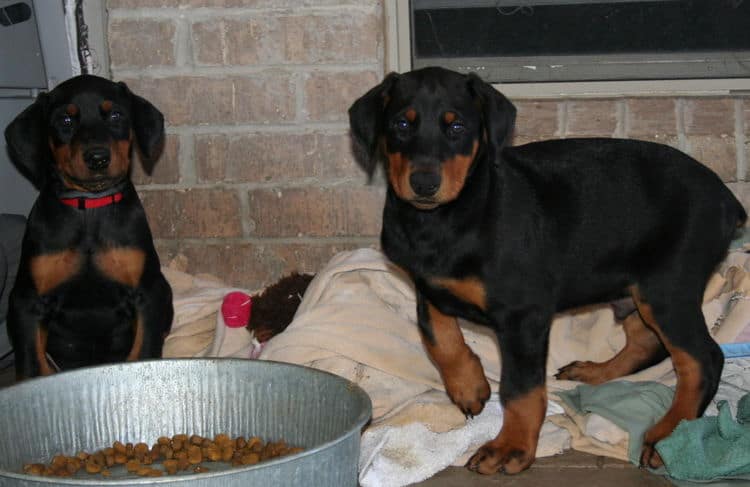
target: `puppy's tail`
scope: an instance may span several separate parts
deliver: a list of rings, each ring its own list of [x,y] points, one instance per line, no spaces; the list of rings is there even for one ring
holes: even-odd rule
[[[737,221],[736,225],[738,229],[744,227],[747,221],[747,217],[748,217],[747,213],[743,206],[738,202],[737,201],[738,212]]]
[[[730,237],[735,240],[740,239],[744,240],[748,231],[745,227],[748,217],[747,211],[735,196],[730,193],[730,200],[726,206],[728,209],[727,216],[728,222],[727,222],[731,229],[728,233],[732,236]]]

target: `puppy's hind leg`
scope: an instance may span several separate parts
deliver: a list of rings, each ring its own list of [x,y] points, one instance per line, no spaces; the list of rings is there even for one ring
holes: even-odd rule
[[[588,361],[575,361],[559,369],[555,377],[561,380],[575,380],[590,384],[599,384],[634,373],[659,362],[669,355],[654,331],[647,327],[638,311],[633,311],[624,320],[622,324],[626,335],[626,344],[622,350],[610,360],[600,363]]]
[[[661,466],[663,462],[654,448],[655,444],[670,434],[680,421],[694,419],[701,415],[715,394],[718,386],[723,366],[723,355],[719,347],[708,333],[699,303],[699,298],[691,296],[689,292],[676,296],[676,292],[660,293],[660,289],[669,289],[668,286],[651,287],[647,286],[633,288],[633,295],[643,321],[656,333],[671,357],[677,377],[677,384],[672,404],[665,416],[646,432],[640,464],[654,468]]]

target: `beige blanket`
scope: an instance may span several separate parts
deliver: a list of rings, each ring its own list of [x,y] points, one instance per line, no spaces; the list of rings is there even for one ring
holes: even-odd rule
[[[425,436],[468,431],[472,426],[447,398],[438,372],[424,353],[416,324],[414,290],[408,278],[375,249],[361,249],[338,254],[318,273],[308,289],[293,321],[286,331],[266,343],[259,358],[306,365],[338,374],[360,385],[372,397],[374,418],[367,432],[376,435],[379,428],[392,432],[417,425]],[[223,296],[234,290],[206,276],[193,277],[167,268],[165,274],[175,290],[175,323],[164,349],[165,356],[219,356],[250,357],[253,352],[253,337],[244,329],[226,329],[218,312]],[[610,308],[605,306],[574,314],[562,314],[556,317],[552,328],[548,364],[548,387],[554,399],[554,391],[573,388],[579,383],[555,380],[552,376],[558,368],[574,360],[606,361],[623,347],[625,339],[622,327],[615,322]],[[732,252],[712,279],[706,291],[703,311],[712,334],[719,343],[732,342],[750,322],[750,302],[745,297],[750,289],[750,260],[744,252]],[[538,456],[555,454],[571,444],[558,434],[562,427],[571,432],[573,448],[626,459],[627,438],[612,430],[608,442],[593,438],[586,432],[592,423],[591,418],[574,418],[568,415],[552,414],[540,441]],[[480,358],[493,390],[497,390],[501,364],[493,334],[485,328],[462,322],[465,340]],[[655,380],[671,386],[676,380],[669,359],[626,379]],[[484,439],[475,435],[466,440],[448,463],[441,466],[461,463]],[[383,443],[360,466],[366,468],[389,454],[380,436],[373,436]],[[493,437],[501,425],[501,416],[494,430],[487,433]],[[598,438],[608,438],[600,426]],[[399,458],[403,452],[389,452]],[[362,485],[378,485],[363,480]],[[415,479],[426,478],[422,472]]]
[[[308,289],[293,322],[285,332],[271,339],[260,358],[308,365],[336,372],[357,382],[370,392],[374,403],[373,421],[379,422],[403,406],[405,401],[429,390],[444,390],[439,374],[423,350],[416,324],[415,296],[410,280],[380,253],[369,248],[337,254],[317,275]],[[562,314],[556,317],[552,328],[547,369],[550,390],[572,388],[576,383],[554,380],[551,376],[562,366],[574,360],[608,360],[625,345],[623,328],[617,324],[608,306],[574,314]],[[720,271],[713,276],[705,293],[704,314],[714,337],[720,343],[731,342],[748,323],[748,303],[736,300],[736,295],[744,295],[750,288],[750,278],[747,273],[748,254],[737,252],[731,254]],[[494,391],[500,374],[500,361],[493,335],[485,328],[462,322],[465,340],[480,358]],[[628,378],[635,380],[656,380],[669,384],[674,378],[670,359]],[[727,309],[734,295],[731,310]]]

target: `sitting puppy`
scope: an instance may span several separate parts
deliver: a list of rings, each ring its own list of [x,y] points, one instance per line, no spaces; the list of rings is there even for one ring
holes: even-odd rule
[[[21,262],[9,302],[8,331],[15,353],[17,379],[21,379],[89,365],[160,357],[164,338],[170,329],[173,316],[171,288],[162,274],[145,213],[135,189],[129,178],[132,143],[136,140],[148,173],[159,154],[165,137],[163,116],[151,103],[131,93],[125,84],[90,75],[82,75],[66,81],[47,94],[42,94],[7,127],[5,134],[11,158],[17,166],[39,189],[40,193],[30,213],[22,246]]]
[[[654,467],[662,463],[653,445],[669,434],[681,420],[700,416],[716,392],[723,364],[722,352],[709,335],[700,307],[707,279],[725,255],[736,228],[746,221],[746,212],[716,174],[687,155],[665,145],[631,140],[597,139],[552,140],[508,148],[516,111],[510,101],[475,75],[465,75],[438,68],[427,68],[403,74],[391,74],[352,105],[349,111],[352,136],[359,162],[371,176],[380,161],[384,164],[388,185],[380,244],[388,257],[409,272],[416,285],[418,323],[426,350],[440,372],[449,397],[466,415],[478,415],[491,393],[479,359],[464,342],[456,315],[488,326],[497,334],[502,360],[500,394],[505,420],[498,436],[480,448],[468,462],[468,468],[485,474],[518,472],[532,465],[547,404],[545,382],[549,332],[554,312],[592,303],[614,301],[630,294],[634,313],[623,322],[628,343],[616,357],[606,363],[576,362],[560,370],[559,378],[597,383],[626,375],[671,356],[677,376],[676,392],[670,410],[645,433],[641,464]]]

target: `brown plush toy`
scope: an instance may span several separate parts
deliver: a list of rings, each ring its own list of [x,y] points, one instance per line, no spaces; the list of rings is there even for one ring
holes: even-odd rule
[[[285,330],[292,320],[307,288],[315,274],[300,274],[296,272],[282,278],[277,282],[269,286],[259,294],[251,296],[252,302],[252,309],[248,323],[246,327],[249,332],[254,333],[255,338],[262,343]]]

